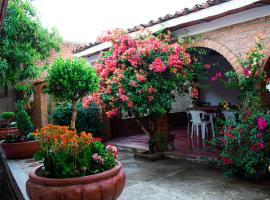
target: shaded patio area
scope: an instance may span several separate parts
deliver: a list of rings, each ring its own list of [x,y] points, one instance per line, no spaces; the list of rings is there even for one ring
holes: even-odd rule
[[[199,159],[202,157],[207,157],[213,159],[217,158],[219,152],[208,143],[210,139],[208,136],[203,144],[201,137],[197,138],[195,135],[192,140],[188,135],[186,126],[178,129],[171,130],[169,134],[175,135],[174,145],[176,149],[172,149],[170,146],[168,151],[164,152],[165,157],[178,158],[182,158]],[[118,148],[123,149],[134,152],[138,152],[145,151],[149,150],[148,145],[148,137],[142,133],[135,135],[113,139],[107,142],[113,144],[117,146]]]

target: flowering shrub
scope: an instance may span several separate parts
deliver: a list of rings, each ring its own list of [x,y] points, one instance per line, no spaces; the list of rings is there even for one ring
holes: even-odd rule
[[[247,112],[239,115],[239,121],[236,126],[226,126],[226,130],[225,128],[220,129],[219,136],[215,140],[221,145],[222,149],[220,156],[221,163],[224,167],[226,171],[224,176],[231,176],[235,174],[242,174],[247,177],[251,178],[255,178],[259,176],[262,170],[263,170],[265,173],[270,163],[270,128],[269,126],[270,114],[261,112],[251,113]]]
[[[137,118],[137,122],[141,125],[143,131],[152,138],[154,129],[152,120],[154,116],[166,114],[170,109],[175,96],[174,91],[183,92],[188,92],[190,86],[190,82],[193,81],[194,69],[195,65],[191,65],[191,60],[190,56],[186,51],[184,47],[176,43],[170,45],[170,33],[160,34],[153,34],[143,30],[134,37],[130,35],[124,30],[118,29],[104,35],[99,38],[99,42],[110,42],[112,45],[108,51],[102,52],[96,65],[98,75],[100,79],[99,87],[99,92],[83,99],[83,106],[88,107],[90,102],[94,101],[101,104],[108,117],[118,116],[122,111],[131,113]],[[149,116],[151,128],[146,129],[140,121],[140,118],[145,115]]]
[[[41,151],[36,154],[35,157],[38,160],[42,160],[44,165],[43,170],[43,175],[47,177],[57,177],[61,178],[68,177],[74,177],[81,176],[98,173],[113,168],[116,164],[116,158],[118,157],[118,153],[117,149],[113,145],[109,145],[105,147],[98,138],[93,138],[91,133],[81,132],[79,136],[74,130],[69,130],[67,126],[49,125],[34,132],[33,135],[39,139],[41,147]]]
[[[230,71],[224,74],[228,79],[227,83],[229,87],[238,88],[240,91],[239,97],[240,101],[239,109],[243,112],[261,109],[261,101],[260,92],[261,88],[259,87],[260,83],[266,79],[266,75],[264,70],[262,66],[262,58],[264,57],[263,48],[261,41],[261,35],[256,37],[256,42],[255,47],[251,48],[251,50],[246,54],[245,58],[241,59],[240,63],[243,68],[243,73],[238,73],[234,71]]]
[[[265,172],[270,163],[270,126],[269,128],[270,113],[263,110],[263,107],[261,101],[259,84],[266,78],[265,73],[261,65],[264,55],[262,49],[260,35],[256,40],[256,46],[248,52],[245,59],[239,60],[243,68],[243,73],[232,72],[228,72],[225,74],[229,79],[228,85],[240,89],[239,99],[240,97],[239,112],[239,119],[236,124],[224,123],[225,126],[220,128],[220,133],[218,137],[214,139],[214,143],[221,145],[220,161],[226,171],[225,176],[231,176],[235,174],[242,174],[247,177],[252,178],[257,178],[262,170]]]

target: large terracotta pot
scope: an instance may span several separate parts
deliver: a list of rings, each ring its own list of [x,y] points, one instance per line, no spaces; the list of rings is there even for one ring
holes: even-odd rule
[[[0,128],[0,140],[4,140],[8,134],[13,134],[20,135],[17,127],[11,127],[7,128]]]
[[[37,153],[35,152],[39,151],[39,141],[35,140],[35,141],[22,142],[14,143],[0,143],[2,148],[5,155],[8,159],[19,159],[32,158],[34,153]]]
[[[113,168],[107,171],[100,173],[92,175],[72,178],[48,178],[42,177],[38,175],[42,167],[40,167],[33,171],[29,172],[29,179],[27,180],[26,187],[27,193],[30,200],[113,200],[117,199],[120,195],[124,187],[125,183],[125,174],[121,164],[119,163]]]

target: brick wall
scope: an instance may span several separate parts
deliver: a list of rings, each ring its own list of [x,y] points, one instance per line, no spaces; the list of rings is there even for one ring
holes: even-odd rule
[[[208,39],[216,42],[226,47],[230,50],[235,54],[238,55],[242,55],[248,52],[250,48],[254,46],[255,38],[259,33],[263,34],[263,42],[265,49],[266,54],[269,56],[270,54],[270,16],[265,16],[267,17],[264,17],[245,22],[230,26],[204,33],[203,36]]]
[[[7,93],[6,97],[5,95],[1,96],[0,97],[0,113],[3,112],[11,111],[15,111],[15,104],[16,98],[16,94],[14,89],[10,87],[8,87]]]

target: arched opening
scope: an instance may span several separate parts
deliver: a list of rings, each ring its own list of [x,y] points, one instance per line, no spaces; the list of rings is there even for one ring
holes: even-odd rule
[[[205,65],[207,72],[204,79],[199,80],[199,85],[201,85],[200,90],[199,101],[207,103],[208,105],[217,106],[221,103],[225,101],[232,105],[237,105],[239,101],[238,96],[239,90],[231,88],[226,87],[225,83],[227,79],[226,80],[225,74],[226,72],[234,70],[233,66],[230,63],[225,57],[216,51],[208,48],[202,48],[206,54],[202,58],[202,60]]]

